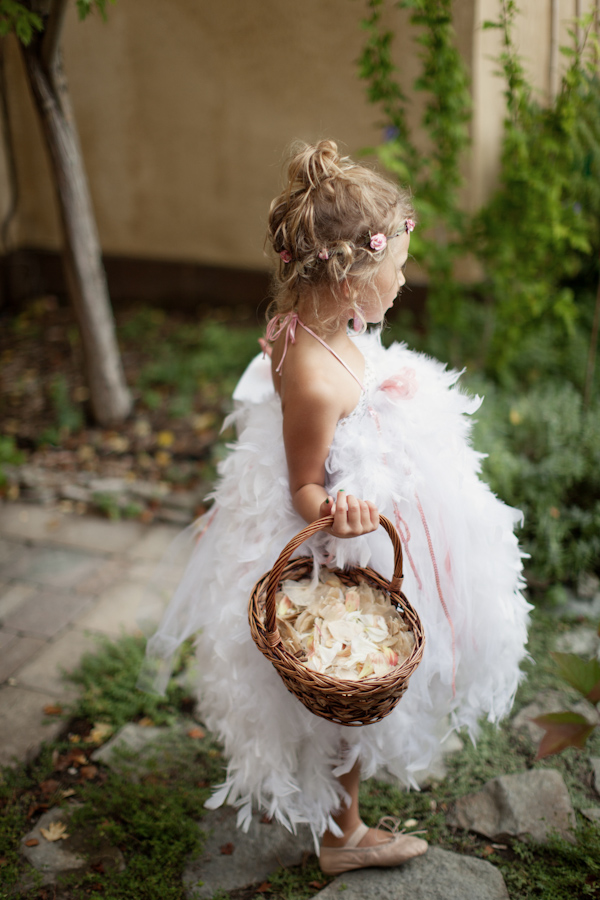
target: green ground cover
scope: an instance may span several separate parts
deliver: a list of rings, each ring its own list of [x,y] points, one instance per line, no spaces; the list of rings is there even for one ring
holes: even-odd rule
[[[74,677],[82,693],[67,714],[63,739],[47,744],[32,765],[3,770],[0,785],[0,898],[12,898],[24,871],[18,852],[19,843],[45,808],[79,803],[69,823],[70,833],[89,828],[98,840],[106,838],[123,853],[126,864],[124,872],[91,870],[82,875],[66,877],[57,895],[52,888],[20,889],[23,900],[47,900],[56,896],[71,900],[179,900],[184,897],[180,878],[188,855],[201,849],[202,835],[196,824],[202,818],[204,801],[223,776],[223,761],[217,744],[199,729],[195,740],[182,740],[166,760],[164,756],[138,780],[98,765],[89,767],[89,753],[98,744],[90,739],[99,722],[106,726],[100,740],[128,721],[162,723],[168,733],[169,725],[181,720],[198,729],[192,717],[193,701],[174,680],[165,699],[158,699],[136,692],[135,684],[143,652],[143,640],[123,636],[119,641],[101,643],[96,653],[85,658]],[[589,755],[600,756],[600,732],[595,732],[585,751],[570,750],[548,760],[534,763],[535,747],[505,723],[498,729],[486,723],[475,747],[465,737],[463,750],[448,759],[448,778],[417,792],[407,793],[385,783],[369,780],[360,788],[364,820],[374,825],[383,814],[416,819],[432,845],[486,859],[501,869],[512,900],[565,900],[600,897],[600,829],[586,821],[579,810],[598,804],[590,785]],[[559,769],[567,783],[577,815],[576,844],[556,838],[546,846],[517,842],[503,849],[494,848],[488,840],[446,825],[446,812],[455,798],[477,789],[496,775],[522,771],[533,766]],[[557,637],[573,625],[539,610],[534,613],[529,646],[532,659],[524,664],[526,677],[518,692],[513,714],[530,702],[538,691],[551,688],[570,693],[560,681],[549,655]],[[303,900],[314,895],[325,881],[313,856],[302,866],[273,873],[266,886],[219,896],[219,900],[248,900],[258,896],[279,900]],[[187,662],[183,652],[179,674]]]

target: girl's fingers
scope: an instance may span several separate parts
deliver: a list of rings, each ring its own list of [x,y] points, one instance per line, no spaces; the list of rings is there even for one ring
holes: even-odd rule
[[[348,495],[343,491],[338,491],[336,502],[324,514],[334,514],[332,533],[339,537],[355,537],[375,531],[379,524],[379,516],[377,506],[370,501],[361,500],[352,495]]]
[[[348,509],[347,517],[349,529],[353,532],[358,532],[359,534],[362,530],[361,511],[360,502],[352,495],[347,496],[347,511]]]
[[[372,529],[375,530],[379,527],[379,514],[377,506],[371,501],[366,501],[369,512],[369,518]]]
[[[322,503],[319,510],[319,517],[323,517],[335,514],[335,509],[336,505],[332,497],[327,497]]]

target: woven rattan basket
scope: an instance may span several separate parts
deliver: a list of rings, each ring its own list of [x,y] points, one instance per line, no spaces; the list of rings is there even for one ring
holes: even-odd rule
[[[407,689],[409,679],[421,660],[425,643],[424,633],[419,617],[402,592],[402,548],[395,528],[387,518],[380,516],[380,523],[387,531],[393,544],[395,559],[394,574],[390,583],[371,568],[356,567],[347,571],[333,570],[345,585],[355,585],[361,580],[386,593],[396,607],[400,607],[404,618],[415,636],[415,645],[409,657],[384,677],[371,676],[359,681],[350,681],[318,673],[312,670],[285,648],[276,625],[275,595],[282,579],[298,580],[312,574],[314,563],[312,557],[300,557],[290,560],[291,555],[305,540],[332,524],[334,517],[326,517],[311,523],[287,544],[272,569],[255,584],[249,603],[249,619],[253,639],[266,658],[271,661],[288,689],[314,714],[346,726],[357,726],[375,723],[390,714]]]

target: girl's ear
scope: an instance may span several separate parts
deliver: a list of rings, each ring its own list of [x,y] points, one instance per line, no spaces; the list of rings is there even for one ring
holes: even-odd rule
[[[345,299],[349,299],[350,297],[350,288],[349,283],[347,277],[341,284],[342,294]]]

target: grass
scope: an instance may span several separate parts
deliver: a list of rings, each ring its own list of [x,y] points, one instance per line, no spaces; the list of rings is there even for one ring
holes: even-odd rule
[[[35,763],[3,771],[0,788],[0,899],[11,898],[23,871],[17,846],[44,808],[78,801],[69,824],[70,831],[92,835],[90,847],[104,839],[122,852],[127,867],[121,872],[101,865],[64,878],[60,896],[72,900],[183,900],[182,874],[187,856],[200,851],[203,836],[198,824],[212,784],[222,781],[224,764],[219,749],[209,736],[173,738],[155,757],[146,760],[140,777],[131,777],[130,766],[137,760],[125,754],[119,771],[84,766],[78,753],[88,765],[93,725],[103,722],[115,729],[130,721],[169,725],[183,719],[193,726],[191,700],[173,679],[165,699],[139,693],[134,687],[143,652],[143,641],[124,636],[115,642],[103,641],[95,654],[88,654],[73,677],[82,692],[70,711],[64,738],[45,746]],[[600,730],[593,735],[585,752],[572,750],[534,765],[560,770],[568,786],[577,815],[576,844],[556,838],[545,846],[516,842],[504,850],[492,847],[489,841],[446,824],[446,811],[457,797],[476,790],[495,776],[533,767],[535,748],[504,725],[497,729],[484,723],[476,747],[465,737],[463,749],[447,760],[448,778],[419,792],[408,793],[386,783],[370,780],[360,787],[363,819],[374,826],[382,815],[396,815],[403,821],[414,818],[434,846],[488,860],[502,871],[511,900],[567,900],[600,897],[600,828],[585,821],[578,810],[599,804],[589,786],[589,755],[600,755]],[[558,633],[569,625],[537,610],[532,624],[530,650],[535,661],[525,663],[528,677],[519,690],[514,711],[524,707],[540,690],[557,689],[569,696],[547,655]],[[315,895],[326,882],[313,855],[300,866],[271,873],[267,885],[216,895],[212,900],[249,900],[258,896],[278,900],[304,900]],[[33,886],[19,894],[24,900],[48,900],[55,895],[45,888]],[[178,664],[182,671],[190,654],[187,646]]]

